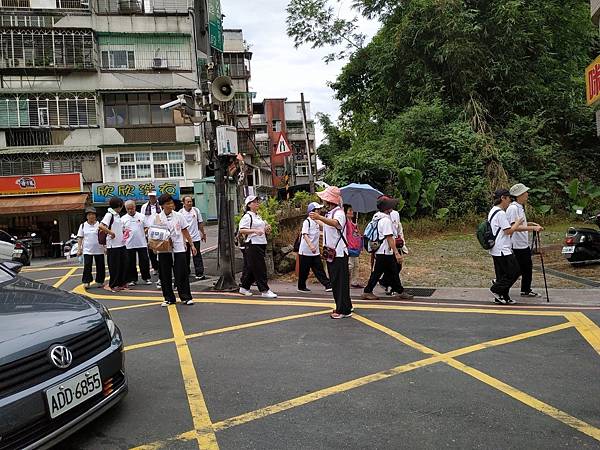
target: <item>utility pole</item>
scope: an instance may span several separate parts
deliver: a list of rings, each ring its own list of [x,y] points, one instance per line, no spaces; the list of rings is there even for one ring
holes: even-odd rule
[[[304,97],[304,93],[301,93],[301,101],[303,125],[304,132],[305,138],[305,144],[308,160],[309,182],[309,190],[311,194],[315,194],[315,183],[312,164],[312,157],[311,153],[309,135],[307,126],[307,122],[306,107]]]

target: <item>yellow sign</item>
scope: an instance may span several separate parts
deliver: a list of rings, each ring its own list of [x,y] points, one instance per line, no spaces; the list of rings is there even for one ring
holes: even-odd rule
[[[600,99],[600,56],[599,56],[587,67],[585,72],[586,84],[586,99],[588,106],[593,104]]]

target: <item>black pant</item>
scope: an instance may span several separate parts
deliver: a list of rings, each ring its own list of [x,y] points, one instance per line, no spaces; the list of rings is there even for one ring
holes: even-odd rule
[[[138,282],[138,273],[136,263],[136,255],[139,260],[140,274],[143,280],[151,280],[150,270],[150,266],[148,252],[146,246],[141,248],[127,249],[128,259],[127,282]]]
[[[299,255],[299,268],[298,289],[306,289],[306,282],[311,269],[313,273],[322,285],[327,289],[331,288],[331,283],[324,270],[320,255],[313,256],[307,255]]]
[[[197,251],[196,255],[193,258],[194,265],[195,271],[195,275],[200,277],[204,275],[204,265],[202,256],[201,251],[201,241],[194,241],[193,244]],[[191,249],[190,245],[186,241],[186,257],[188,270],[190,269]]]
[[[392,285],[392,281],[387,273],[384,273],[380,281],[380,285],[387,288],[391,286]],[[399,276],[402,269],[402,264],[397,262],[394,257],[394,259],[397,266],[398,277]]]
[[[266,244],[253,244],[247,243],[244,255],[246,270],[242,273],[241,287],[248,290],[255,281],[259,290],[259,291],[264,293],[270,290],[268,285],[266,264],[265,259]]]
[[[350,296],[350,276],[348,262],[348,257],[347,255],[343,257],[335,257],[333,262],[328,262],[327,266],[334,298],[336,305],[336,311],[340,314],[351,314],[352,304]]]
[[[391,287],[393,292],[402,293],[404,289],[401,283],[399,275],[399,265],[394,255],[390,255],[376,254],[374,267],[367,285],[364,290],[365,293],[372,293],[377,283],[382,276],[383,275],[387,283],[385,287]]]
[[[494,265],[496,277],[496,280],[494,284],[490,289],[492,292],[502,296],[506,299],[510,299],[510,289],[519,277],[519,266],[516,258],[514,254],[498,256],[493,256]]]
[[[127,252],[126,247],[113,248],[107,248],[107,259],[109,272],[110,276],[109,287],[113,288],[125,285],[126,284],[127,270]]]
[[[521,275],[521,292],[525,293],[529,293],[531,291],[532,277],[532,272],[533,268],[531,250],[529,247],[525,249],[513,249],[513,252],[518,263]]]
[[[95,280],[98,284],[103,284],[105,280],[105,267],[104,254],[99,254],[93,255],[83,254],[84,262],[84,267],[82,279],[82,283],[88,283],[92,282],[93,278],[92,273],[92,263],[95,262],[96,269],[96,273]]]
[[[158,271],[159,269],[159,267],[157,255],[154,251],[149,248],[148,249],[148,254],[151,265],[153,269],[153,270]]]
[[[159,273],[161,284],[161,288],[165,301],[175,303],[176,300],[172,285],[173,281],[172,272],[174,272],[175,280],[177,286],[179,298],[183,301],[191,300],[192,296],[190,291],[189,276],[189,270],[186,266],[186,259],[185,252],[177,253],[158,253],[158,261],[160,269]]]

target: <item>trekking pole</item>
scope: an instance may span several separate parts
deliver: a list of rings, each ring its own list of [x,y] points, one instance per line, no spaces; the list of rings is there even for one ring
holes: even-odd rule
[[[534,240],[536,245],[539,252],[541,263],[544,282],[547,301],[548,303],[550,302],[549,298],[547,280],[545,269],[543,254],[543,250],[541,244],[540,232],[534,232]]]

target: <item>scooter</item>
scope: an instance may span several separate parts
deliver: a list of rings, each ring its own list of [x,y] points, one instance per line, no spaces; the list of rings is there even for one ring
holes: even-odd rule
[[[15,240],[14,248],[12,258],[13,261],[21,262],[20,263],[25,266],[29,266],[31,264],[32,248],[32,241],[36,234],[32,232],[29,237]]]
[[[562,253],[572,266],[576,266],[595,263],[600,263],[600,231],[591,228],[583,227],[570,227],[567,232],[562,250]],[[594,223],[600,228],[600,212],[596,216],[592,216],[586,219],[585,222]],[[583,211],[578,210],[577,214],[583,214]]]
[[[76,257],[78,252],[79,246],[77,238],[75,234],[71,234],[70,239],[64,243],[63,249],[63,253],[66,259],[70,259],[72,257]]]

